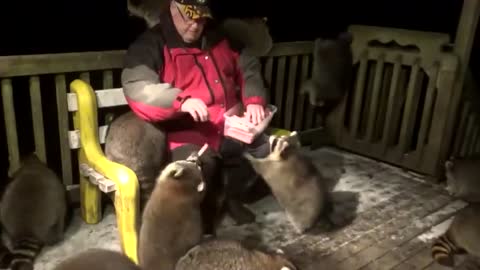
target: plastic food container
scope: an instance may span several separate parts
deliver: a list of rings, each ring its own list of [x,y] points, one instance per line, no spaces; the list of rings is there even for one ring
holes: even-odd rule
[[[224,125],[224,136],[226,136],[238,140],[247,144],[251,144],[257,136],[263,132],[271,121],[278,108],[273,105],[267,105],[266,110],[267,117],[259,124],[255,125],[251,123],[245,118],[243,114],[244,112],[243,105],[239,103],[224,113],[225,122]]]

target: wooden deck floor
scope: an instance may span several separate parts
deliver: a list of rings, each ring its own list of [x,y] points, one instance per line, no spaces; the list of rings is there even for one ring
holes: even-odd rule
[[[445,227],[441,222],[447,222],[457,211],[465,206],[464,202],[452,200],[441,187],[425,183],[421,177],[375,161],[357,156],[328,149],[324,149],[309,153],[326,176],[339,179],[334,188],[335,212],[337,217],[354,217],[353,221],[348,225],[333,231],[327,231],[320,225],[309,234],[303,235],[296,234],[287,220],[283,212],[271,196],[249,206],[257,215],[257,223],[240,226],[232,225],[231,220],[227,218],[221,228],[219,236],[237,239],[272,248],[282,248],[295,262],[301,270],[337,269],[341,270],[372,269],[445,269],[432,262],[429,248],[431,239],[440,233]],[[69,230],[65,241],[54,247],[48,248],[41,255],[36,264],[36,270],[50,269],[62,259],[90,247],[101,247],[119,250],[114,215],[110,208],[100,225],[86,225],[76,216],[76,223]],[[439,224],[438,228],[431,228]]]
[[[349,215],[352,204],[358,203],[358,214],[350,225],[329,232],[318,229],[308,235],[296,235],[280,209],[271,197],[250,206],[260,217],[257,224],[238,227],[229,225],[221,232],[224,237],[236,236],[240,239],[249,241],[256,240],[258,244],[274,248],[282,248],[298,265],[302,270],[327,269],[350,270],[365,269],[443,269],[438,265],[433,263],[430,254],[430,242],[427,236],[433,237],[429,231],[432,227],[449,219],[457,211],[465,206],[465,202],[452,200],[441,187],[422,182],[420,178],[397,169],[362,158],[346,154],[340,157],[346,172],[341,175],[334,193],[338,197],[335,208],[338,215]],[[336,166],[332,164],[334,152],[324,152],[313,155],[323,170],[335,170]]]

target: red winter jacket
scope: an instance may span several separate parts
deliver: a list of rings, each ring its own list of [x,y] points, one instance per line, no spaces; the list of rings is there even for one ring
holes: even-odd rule
[[[217,151],[223,137],[223,113],[241,100],[244,105],[253,104],[266,105],[266,93],[261,72],[260,62],[257,58],[240,53],[232,48],[220,31],[206,28],[204,36],[200,45],[184,43],[174,27],[170,14],[161,17],[161,23],[143,33],[139,38],[130,45],[125,58],[125,66],[121,77],[124,93],[129,106],[136,115],[145,121],[163,123],[167,131],[167,139],[170,150],[187,143],[202,145],[206,142]],[[210,120],[206,122],[194,122],[189,114],[180,112],[180,107],[183,101],[189,97],[202,99],[208,107]]]

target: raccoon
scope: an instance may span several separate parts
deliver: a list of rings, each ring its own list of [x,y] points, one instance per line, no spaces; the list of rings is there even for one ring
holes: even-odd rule
[[[332,107],[342,98],[349,88],[353,75],[353,58],[351,46],[352,40],[352,35],[347,32],[339,34],[336,38],[330,39],[319,38],[315,40],[313,56],[314,62],[312,74],[312,78],[306,81],[301,87],[301,94],[309,94],[309,101],[311,105],[321,107],[327,106]]]
[[[455,216],[452,222],[447,230],[444,234],[434,241],[432,245],[432,256],[435,261],[442,265],[452,267],[455,265],[454,255],[466,253],[473,256],[480,257],[480,204],[470,204],[470,205],[459,211]]]
[[[447,185],[447,190],[451,196],[464,200],[468,202],[480,203],[480,183],[479,179],[480,171],[480,158],[476,157],[472,158],[465,158],[459,159],[451,158],[445,162],[445,173]]]
[[[299,152],[300,143],[295,131],[290,137],[279,137],[270,136],[271,152],[266,158],[257,159],[245,152],[244,155],[251,163],[256,172],[262,176],[271,189],[272,193],[279,203],[285,210],[288,218],[294,227],[297,233],[303,233],[314,225],[318,219],[330,209],[329,201],[330,201],[326,185],[326,181],[317,169],[311,160],[306,157]]]
[[[140,185],[140,204],[142,209],[147,201],[155,184],[155,179],[168,159],[166,140],[166,134],[163,129],[151,123],[146,122],[139,118],[130,110],[112,121],[108,131],[105,142],[105,151],[106,157],[110,160],[121,164],[133,170],[138,178]]]
[[[223,21],[220,26],[223,31],[229,39],[234,45],[234,47],[242,48],[247,54],[259,57],[267,54],[273,46],[273,41],[268,28],[266,17],[260,18],[228,18]]]
[[[480,258],[472,256],[467,256],[463,262],[453,268],[455,270],[480,270]]]
[[[295,265],[291,262],[282,254],[273,254],[254,249],[250,249],[239,242],[233,240],[210,238],[190,249],[184,256],[180,258],[176,265],[175,270],[296,270]]]
[[[168,164],[157,179],[156,184],[151,196],[144,209],[140,231],[138,252],[139,254],[139,264],[143,270],[151,270],[160,269],[165,270],[174,269],[176,261],[192,247],[200,242],[204,231],[203,230],[201,214],[201,204],[205,194],[205,182],[201,171],[196,162],[185,160],[179,160]]]
[[[160,23],[160,14],[166,10],[168,11],[169,1],[147,0],[127,0],[127,8],[130,15],[140,18],[144,20],[148,28],[151,28]]]
[[[202,173],[206,183],[206,189],[204,198],[201,205],[202,217],[205,234],[215,235],[216,229],[218,227],[226,213],[226,198],[225,187],[223,181],[224,176],[223,163],[223,159],[217,152],[210,148],[208,148],[199,156],[200,147],[192,144],[187,144],[176,148],[172,152],[172,161],[183,160],[187,159],[190,155],[191,158],[197,159],[197,163],[202,169]]]
[[[13,179],[7,186],[1,201],[0,210],[0,217],[3,230],[11,247],[10,266],[11,270],[20,269],[24,270],[33,269],[34,260],[44,245],[52,245],[62,240],[63,238],[67,216],[67,198],[65,189],[61,181],[54,171],[47,167],[34,153],[22,160],[20,169],[13,175]]]
[[[68,258],[57,265],[53,270],[86,270],[84,269],[93,270],[141,270],[134,262],[124,255],[118,252],[110,250],[96,248],[92,248],[73,256]]]

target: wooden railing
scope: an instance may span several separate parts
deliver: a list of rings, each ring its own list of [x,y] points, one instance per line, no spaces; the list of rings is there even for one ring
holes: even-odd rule
[[[471,109],[467,102],[460,103],[461,92],[454,92],[452,86],[458,66],[458,59],[451,53],[441,51],[440,44],[448,42],[448,37],[443,34],[401,30],[386,30],[353,26],[350,30],[354,36],[353,48],[355,61],[356,79],[350,93],[327,120],[339,147],[425,174],[439,176],[443,160],[450,154],[454,135],[456,142],[454,146],[457,152],[464,148],[480,148],[480,132],[477,115],[465,109],[459,118],[454,118],[461,103]],[[67,108],[67,85],[77,77],[90,82],[94,89],[107,89],[121,87],[120,76],[125,51],[95,52],[0,57],[0,78],[5,127],[4,133],[7,139],[10,173],[18,167],[20,154],[34,150],[57,171],[72,194],[76,194],[79,166],[69,144],[69,132],[73,127]],[[280,109],[272,121],[273,126],[293,130],[316,130],[317,115],[305,97],[298,92],[302,81],[311,76],[313,41],[301,42],[277,43],[268,55],[261,57],[263,75],[270,90],[270,101]],[[98,125],[105,125],[105,118],[113,108],[99,108]],[[377,46],[369,41],[376,39],[384,43],[396,41],[399,45]],[[461,133],[455,133],[456,122],[460,122]],[[116,114],[129,108],[125,105],[122,109],[114,108]]]
[[[90,72],[101,71],[103,78],[104,87],[113,87],[113,72],[122,67],[124,51],[109,51],[107,52],[98,52],[55,54],[16,56],[0,57],[0,75],[2,96],[6,135],[9,155],[9,175],[18,168],[20,153],[20,149],[24,152],[34,150],[42,160],[47,161],[51,167],[60,167],[59,173],[68,189],[76,186],[73,177],[76,173],[72,165],[72,156],[68,144],[68,131],[72,120],[68,118],[67,103],[67,85],[74,78],[81,78],[89,81]],[[18,116],[23,117],[30,110],[34,144],[34,149],[29,149],[28,142],[30,138],[29,129],[25,123],[19,123]],[[28,106],[28,96],[26,92],[28,86],[30,99],[30,106]],[[51,104],[57,104],[54,111]],[[53,161],[49,162],[47,157],[52,157]],[[50,145],[57,149],[45,146]],[[27,80],[29,85],[24,85]],[[22,136],[22,140],[17,139]]]
[[[354,35],[353,49],[356,78],[352,90],[329,119],[330,125],[335,135],[337,145],[348,150],[381,160],[404,168],[437,177],[442,175],[443,162],[449,154],[451,141],[454,131],[455,118],[460,103],[461,91],[455,91],[454,87],[460,66],[458,57],[444,49],[451,39],[445,34],[366,26],[353,26],[349,29]]]
[[[18,168],[21,154],[31,151],[36,151],[40,158],[45,161],[59,173],[71,195],[76,195],[78,186],[78,167],[76,158],[69,146],[69,130],[73,129],[67,106],[67,86],[74,78],[80,78],[91,83],[94,89],[107,89],[121,86],[120,75],[125,51],[96,52],[15,56],[0,57],[0,74],[2,98],[9,160],[9,174]],[[270,100],[280,108],[273,121],[274,126],[288,129],[303,130],[315,127],[315,114],[305,98],[298,92],[301,81],[310,76],[313,42],[276,43],[270,53],[261,59],[265,81],[270,88]],[[105,124],[104,116],[112,110],[107,109],[99,109],[99,125]],[[126,105],[123,110],[129,109]]]

